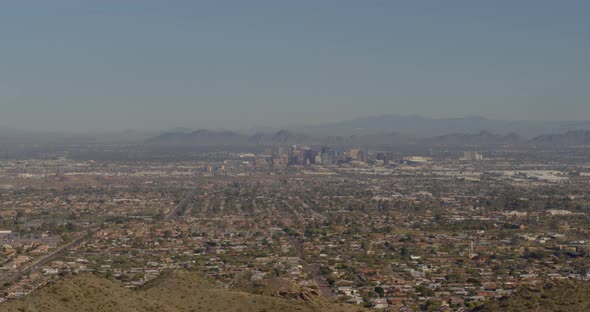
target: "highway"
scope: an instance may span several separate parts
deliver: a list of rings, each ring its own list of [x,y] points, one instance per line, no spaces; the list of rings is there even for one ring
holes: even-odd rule
[[[313,277],[313,279],[318,288],[321,292],[326,298],[333,298],[335,297],[330,287],[328,282],[325,277],[321,273],[319,265],[315,264],[310,264],[304,260],[302,253],[303,246],[300,240],[296,238],[290,237],[288,239],[295,251],[297,256],[300,260],[306,272],[310,273]]]
[[[164,217],[164,221],[170,221],[174,219],[176,217],[183,215],[185,211],[186,207],[195,194],[196,194],[197,190],[196,189],[192,191],[176,206]]]
[[[44,256],[39,258],[28,264],[18,272],[13,273],[4,278],[0,280],[0,287],[7,283],[13,283],[17,281],[22,277],[30,273],[36,272],[42,268],[46,264],[52,261],[59,256],[63,254],[72,248],[77,246],[84,241],[89,238],[100,229],[97,227],[89,230],[86,234],[81,236],[66,244],[58,248],[54,251]]]

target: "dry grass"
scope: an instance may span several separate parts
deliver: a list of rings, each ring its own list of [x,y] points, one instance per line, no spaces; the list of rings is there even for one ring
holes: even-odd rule
[[[283,312],[298,311],[365,311],[358,307],[330,303],[325,301],[311,303],[268,296],[256,295],[244,292],[227,290],[218,288],[197,275],[189,272],[171,272],[164,275],[150,283],[140,290],[134,291],[125,288],[121,285],[91,274],[87,274],[69,277],[43,288],[20,300],[0,305],[0,310],[9,312],[16,311],[43,312],[100,312],[104,311],[131,312],[157,311],[178,312],[205,311],[225,311],[246,312],[279,311]]]
[[[590,282],[574,281],[561,281],[557,282],[551,282],[535,287],[524,287],[512,295],[504,299],[487,303],[474,310],[483,312],[518,311],[526,311],[547,312],[551,311],[574,312],[585,312],[590,311]]]

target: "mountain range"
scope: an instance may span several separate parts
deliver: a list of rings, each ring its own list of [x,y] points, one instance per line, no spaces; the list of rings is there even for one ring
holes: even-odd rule
[[[163,133],[145,142],[145,146],[149,149],[202,150],[248,150],[265,147],[298,145],[321,146],[328,146],[345,148],[356,147],[378,148],[419,146],[426,147],[477,147],[512,146],[536,146],[548,148],[552,147],[590,145],[590,130],[572,130],[564,133],[540,135],[530,139],[523,137],[516,133],[498,134],[485,131],[474,133],[453,133],[428,137],[414,137],[393,132],[389,133],[380,133],[346,136],[322,135],[314,135],[303,133],[297,133],[287,130],[281,130],[274,133],[256,133],[251,135],[229,131],[198,130],[193,132],[183,132]]]
[[[406,116],[396,115],[383,115],[379,116],[366,117],[332,123],[294,127],[288,129],[311,133],[333,135],[356,135],[393,132],[416,137],[428,137],[456,133],[478,133],[482,131],[504,135],[514,133],[529,139],[540,135],[560,133],[575,130],[590,130],[590,121],[554,121],[532,120],[499,120],[476,116],[471,116],[455,118],[432,118],[415,115]]]
[[[482,117],[442,118],[433,118],[414,116],[383,115],[338,122],[304,126],[293,126],[282,129],[263,129],[244,131],[174,128],[162,132],[148,131],[113,131],[101,133],[48,133],[0,128],[0,146],[4,151],[40,149],[52,150],[51,146],[82,146],[106,144],[132,145],[144,148],[149,152],[162,150],[178,152],[187,151],[237,151],[260,150],[265,147],[299,145],[340,147],[345,148],[357,147],[376,148],[390,148],[437,147],[435,146],[456,147],[476,146],[489,147],[514,145],[547,147],[590,144],[590,121],[511,121],[495,120]]]

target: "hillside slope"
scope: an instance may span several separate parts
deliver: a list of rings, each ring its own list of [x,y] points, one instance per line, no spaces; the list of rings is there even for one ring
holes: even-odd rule
[[[575,312],[590,311],[590,282],[561,281],[548,283],[538,287],[525,287],[510,296],[497,301],[489,302],[474,310],[476,312],[524,311],[547,312],[556,312],[560,311],[567,312]]]
[[[37,312],[78,311],[119,311],[124,312],[147,311],[159,311],[159,306],[153,301],[147,299],[139,293],[134,292],[106,279],[101,278],[97,276],[88,274],[65,278],[38,290],[21,300],[7,303],[0,305],[0,311],[24,311]]]
[[[90,274],[86,274],[68,277],[38,290],[23,299],[0,305],[0,310],[10,312],[15,311],[44,312],[81,312],[88,311],[98,312],[107,311],[130,312],[153,311],[180,312],[197,311],[280,311],[284,312],[295,311],[363,311],[362,308],[346,305],[335,304],[322,300],[311,302],[300,300],[293,300],[276,297],[256,295],[244,292],[234,291],[218,288],[196,274],[185,272],[171,272],[164,275],[151,282],[140,290],[130,290],[112,281]]]

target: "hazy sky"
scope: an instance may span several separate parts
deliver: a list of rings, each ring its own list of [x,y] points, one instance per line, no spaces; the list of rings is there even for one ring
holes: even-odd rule
[[[44,129],[91,129],[166,128],[181,126],[196,128],[233,128],[333,121],[378,114],[417,114],[436,117],[474,115],[510,119],[590,119],[590,1],[548,0],[465,1],[275,0],[264,1],[144,0],[51,0],[3,0],[0,7],[0,127]]]

